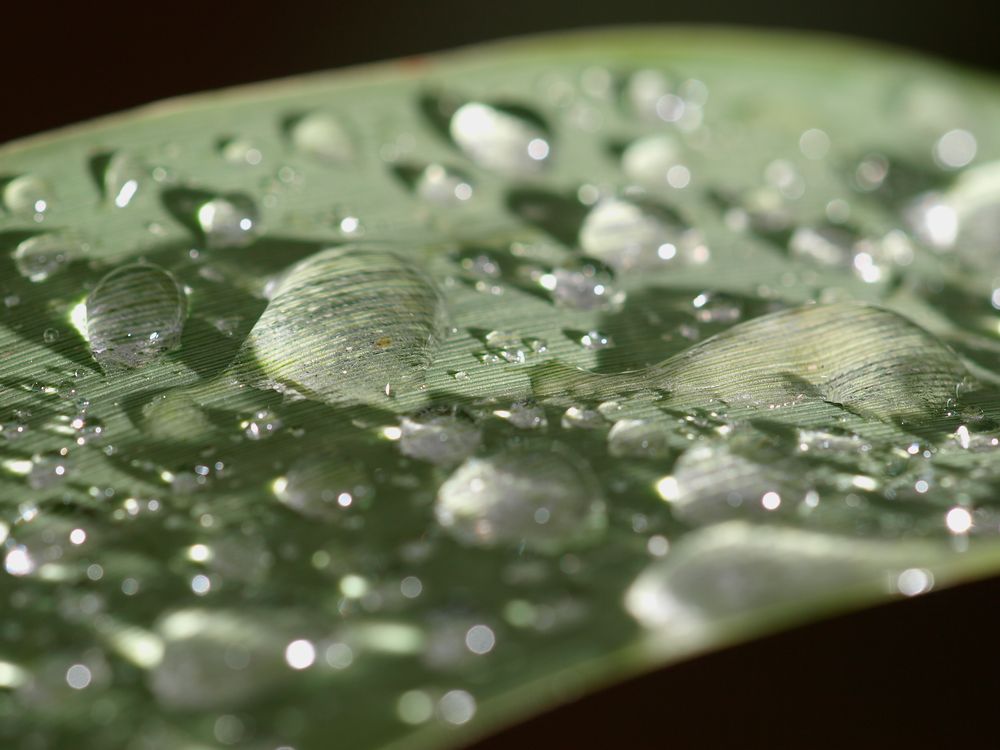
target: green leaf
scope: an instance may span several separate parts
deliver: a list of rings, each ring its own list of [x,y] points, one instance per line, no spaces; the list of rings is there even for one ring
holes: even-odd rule
[[[997,572],[1000,467],[1000,250],[995,229],[1000,215],[1000,91],[994,81],[906,55],[805,36],[663,29],[556,36],[186,98],[0,147],[0,603],[0,737],[7,746],[188,748],[273,747],[429,748],[453,746],[617,679],[819,617]]]

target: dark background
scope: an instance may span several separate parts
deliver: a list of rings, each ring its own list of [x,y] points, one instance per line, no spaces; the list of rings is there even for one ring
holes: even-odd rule
[[[168,96],[357,63],[433,51],[494,38],[557,29],[639,22],[713,23],[810,29],[853,35],[909,47],[983,69],[1000,71],[1000,34],[985,2],[952,1],[935,3],[828,0],[739,3],[723,0],[677,0],[668,3],[637,0],[416,0],[397,4],[371,2],[163,3],[40,5],[11,0],[0,8],[0,142]],[[909,747],[1000,747],[1000,580],[992,580],[841,617],[707,656],[627,683],[511,729],[482,744],[478,750],[528,748]]]
[[[313,2],[289,0],[205,2],[184,1],[113,3],[92,0],[43,3],[39,0],[8,0],[0,4],[0,142],[169,96],[350,64],[433,51],[494,38],[550,30],[623,23],[712,23],[814,29],[861,36],[911,47],[976,66],[1000,70],[1000,32],[989,16],[991,0],[944,0],[922,3],[918,0],[793,0],[742,2],[723,0],[416,0],[394,3],[369,0]]]

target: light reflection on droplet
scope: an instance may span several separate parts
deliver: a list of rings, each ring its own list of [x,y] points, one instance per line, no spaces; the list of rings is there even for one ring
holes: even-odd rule
[[[21,546],[16,546],[7,553],[5,557],[5,569],[11,575],[19,577],[29,575],[35,570],[35,563],[25,547]]]
[[[951,169],[956,169],[967,166],[975,157],[977,150],[977,142],[975,138],[970,132],[960,129],[954,129],[942,135],[935,145],[933,151],[934,158],[940,167]]]
[[[91,684],[92,678],[91,670],[86,666],[82,664],[74,664],[66,671],[66,681],[69,686],[76,690],[83,690]]]
[[[486,625],[482,624],[478,624],[471,627],[467,632],[465,638],[466,647],[474,654],[481,655],[488,653],[495,647],[496,639],[493,630]]]
[[[310,641],[303,639],[299,639],[289,643],[285,650],[285,659],[287,663],[292,669],[299,670],[303,670],[313,665],[316,658],[316,653],[314,645]]]
[[[433,700],[426,692],[419,690],[411,690],[402,694],[397,702],[397,714],[404,723],[414,725],[423,723],[430,719],[433,714]]]
[[[971,514],[967,509],[960,507],[953,507],[946,515],[945,519],[946,525],[949,531],[954,534],[965,534],[973,527],[973,519]]]
[[[901,572],[897,578],[896,585],[899,592],[906,596],[915,596],[931,590],[934,584],[934,579],[933,575],[930,571],[919,568],[910,568]]]
[[[438,702],[438,711],[441,717],[445,722],[456,725],[464,724],[471,720],[476,711],[476,702],[472,695],[463,690],[453,690],[446,693]]]

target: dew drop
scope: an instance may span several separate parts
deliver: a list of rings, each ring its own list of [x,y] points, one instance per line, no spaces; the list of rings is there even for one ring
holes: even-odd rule
[[[449,132],[454,141],[470,159],[486,169],[513,176],[538,173],[547,162],[550,156],[549,137],[541,120],[519,108],[509,108],[477,102],[469,102],[459,107],[452,116],[449,125]]]
[[[114,206],[118,208],[124,208],[129,205],[139,191],[147,175],[147,171],[145,165],[135,157],[125,152],[118,151],[107,155],[101,159],[103,163],[103,173],[101,181],[102,190],[106,199]]]
[[[684,226],[665,210],[647,207],[625,200],[612,198],[600,201],[586,216],[579,232],[579,244],[586,253],[618,270],[653,268],[662,266],[664,262],[691,252],[702,244],[696,232]]]
[[[33,282],[40,282],[65,269],[69,263],[82,255],[84,248],[80,242],[68,236],[59,234],[41,234],[24,240],[18,244],[13,254],[14,263],[21,275]]]
[[[447,466],[459,463],[474,453],[479,447],[481,440],[481,434],[478,427],[468,419],[455,414],[430,413],[404,418],[400,427],[401,433],[399,448],[404,455],[434,464]]]
[[[387,382],[394,393],[419,384],[447,330],[443,301],[434,283],[417,268],[393,252],[383,248],[348,245],[322,251],[295,265],[277,286],[269,304],[249,335],[246,352],[270,380],[319,399],[337,402],[352,399],[385,403]]]
[[[354,155],[354,149],[350,138],[338,119],[331,114],[320,112],[314,112],[291,120],[287,130],[291,143],[296,150],[303,154],[329,164],[341,164],[352,161]]]
[[[213,248],[229,248],[246,246],[255,240],[258,229],[258,214],[256,206],[250,197],[242,194],[232,194],[227,196],[212,199],[202,204],[197,211],[197,221],[208,245]]]
[[[415,191],[420,198],[431,204],[442,206],[453,206],[460,205],[470,200],[474,194],[471,179],[456,171],[439,164],[430,164],[424,168],[416,178],[414,185]]]
[[[28,215],[43,215],[51,206],[52,198],[50,189],[47,183],[36,175],[26,174],[12,178],[3,185],[2,190],[3,204],[10,213]]]
[[[169,272],[151,264],[139,263],[119,268],[104,276],[86,300],[86,330],[93,356],[106,371],[124,368],[136,368],[151,361],[163,353],[179,345],[187,310],[186,294]]]
[[[594,538],[606,526],[606,511],[595,480],[587,469],[556,450],[542,450],[506,452],[486,458],[470,458],[463,463],[440,488],[435,508],[437,519],[444,529],[461,542],[478,546],[524,543],[536,549],[548,551]],[[542,508],[547,512],[543,516],[538,513]]]

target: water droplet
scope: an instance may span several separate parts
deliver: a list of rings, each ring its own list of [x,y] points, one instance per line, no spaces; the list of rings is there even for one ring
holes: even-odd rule
[[[554,450],[526,450],[503,453],[486,458],[471,458],[465,461],[439,489],[436,506],[437,520],[448,532],[463,543],[484,546],[525,543],[532,548],[547,551],[591,539],[603,530],[606,524],[605,507],[594,479],[585,467]]]
[[[584,348],[592,351],[596,351],[613,347],[614,343],[610,336],[596,330],[592,330],[581,335],[579,342]]]
[[[633,419],[622,419],[615,422],[607,436],[609,452],[616,457],[659,458],[670,455],[670,436],[663,424],[647,420]]]
[[[703,245],[697,233],[683,225],[680,220],[661,207],[646,206],[620,199],[606,199],[599,202],[585,217],[579,233],[579,244],[587,254],[619,270],[654,268],[678,256],[683,257]]]
[[[86,328],[92,353],[104,370],[140,367],[179,344],[187,310],[186,295],[172,275],[159,267],[150,264],[140,263],[119,268],[106,275],[89,295],[86,302]]]
[[[52,198],[50,189],[46,182],[35,175],[26,174],[9,179],[2,187],[2,193],[3,203],[7,210],[16,214],[40,216],[46,212],[51,206]]]
[[[254,698],[277,688],[295,675],[285,660],[285,644],[291,641],[291,628],[273,624],[269,620],[243,611],[233,612],[191,609],[170,613],[159,622],[157,630],[164,643],[162,658],[155,664],[150,675],[150,688],[160,705],[172,710],[214,710],[240,706]]]
[[[294,148],[304,154],[330,164],[341,164],[352,161],[354,155],[354,149],[350,138],[338,119],[329,113],[315,112],[290,120],[287,130],[290,140]]]
[[[550,158],[549,136],[541,119],[522,109],[491,105],[479,102],[469,102],[459,107],[450,118],[449,131],[453,140],[469,158],[484,168],[513,176],[538,173]]]
[[[117,208],[123,208],[129,205],[140,189],[147,175],[147,170],[144,164],[134,156],[125,152],[118,151],[98,158],[102,163],[102,171],[101,188],[106,199]]]
[[[578,406],[570,406],[563,414],[561,420],[561,426],[565,429],[583,429],[587,430],[596,429],[601,429],[607,427],[608,423],[605,418],[599,411]]]
[[[24,240],[18,244],[13,254],[14,263],[21,275],[33,282],[44,281],[67,266],[70,262],[83,254],[83,247],[80,242],[66,235],[54,234],[41,234]]]
[[[286,475],[274,482],[272,488],[279,501],[307,517],[319,519],[334,519],[343,517],[347,510],[367,503],[374,495],[374,490],[361,464],[345,457],[340,457],[335,460],[317,457],[306,457],[296,462]]]
[[[457,171],[439,164],[430,164],[423,169],[416,178],[414,188],[417,194],[424,200],[431,204],[443,206],[451,206],[460,205],[470,200],[474,194],[471,179]]]
[[[578,269],[558,268],[549,274],[545,274],[540,277],[540,285],[551,292],[554,299],[557,303],[573,309],[584,310],[602,309],[607,310],[618,310],[624,303],[626,296],[623,291],[617,291],[612,284],[611,275],[596,268],[592,265],[586,265]]]
[[[503,419],[519,429],[541,429],[547,427],[548,421],[544,409],[539,405],[527,402],[519,402],[514,404],[508,409],[495,410],[493,414]]]
[[[255,413],[252,418],[241,423],[241,425],[247,438],[254,440],[261,440],[270,437],[283,427],[283,421],[273,412],[269,410],[260,410]]]
[[[464,460],[478,449],[481,441],[481,434],[478,427],[467,418],[455,414],[430,412],[410,418],[404,418],[401,424],[400,451],[405,455],[439,465],[454,465]]]
[[[783,513],[792,512],[805,495],[807,489],[799,485],[795,471],[786,466],[783,470],[779,457],[760,463],[731,450],[728,445],[707,444],[694,446],[681,455],[673,467],[672,475],[661,480],[657,486],[658,492],[671,506],[675,515],[685,522],[698,525],[708,524],[731,518],[763,518],[778,510]]]
[[[219,141],[219,152],[223,159],[231,164],[243,166],[258,166],[263,160],[263,154],[261,150],[251,139],[240,137],[230,137]]]
[[[674,138],[664,135],[655,135],[646,137],[633,142],[626,147],[622,155],[622,168],[627,177],[639,185],[650,190],[661,190],[665,188],[685,188],[690,180],[690,173],[687,167],[682,163],[680,147]]]
[[[522,364],[526,361],[530,348],[524,342],[521,336],[511,331],[493,330],[486,334],[484,341],[489,352],[498,356],[508,363]]]
[[[256,205],[250,197],[242,194],[232,194],[227,196],[212,199],[202,204],[197,210],[197,221],[208,245],[213,248],[222,248],[243,247],[254,241],[258,230],[258,217]]]
[[[346,398],[384,403],[387,382],[396,393],[406,386],[418,386],[447,329],[442,298],[433,283],[417,268],[393,252],[379,247],[343,246],[316,253],[293,267],[277,286],[268,306],[248,336],[247,351],[266,375],[276,383],[323,400],[342,401]]]
[[[755,610],[801,600],[818,601],[860,588],[884,594],[888,574],[937,560],[936,547],[917,543],[862,540],[734,521],[709,527],[681,541],[663,560],[653,563],[630,587],[625,598],[627,610],[645,627],[676,633],[699,633],[709,621],[736,615],[744,616]]]

